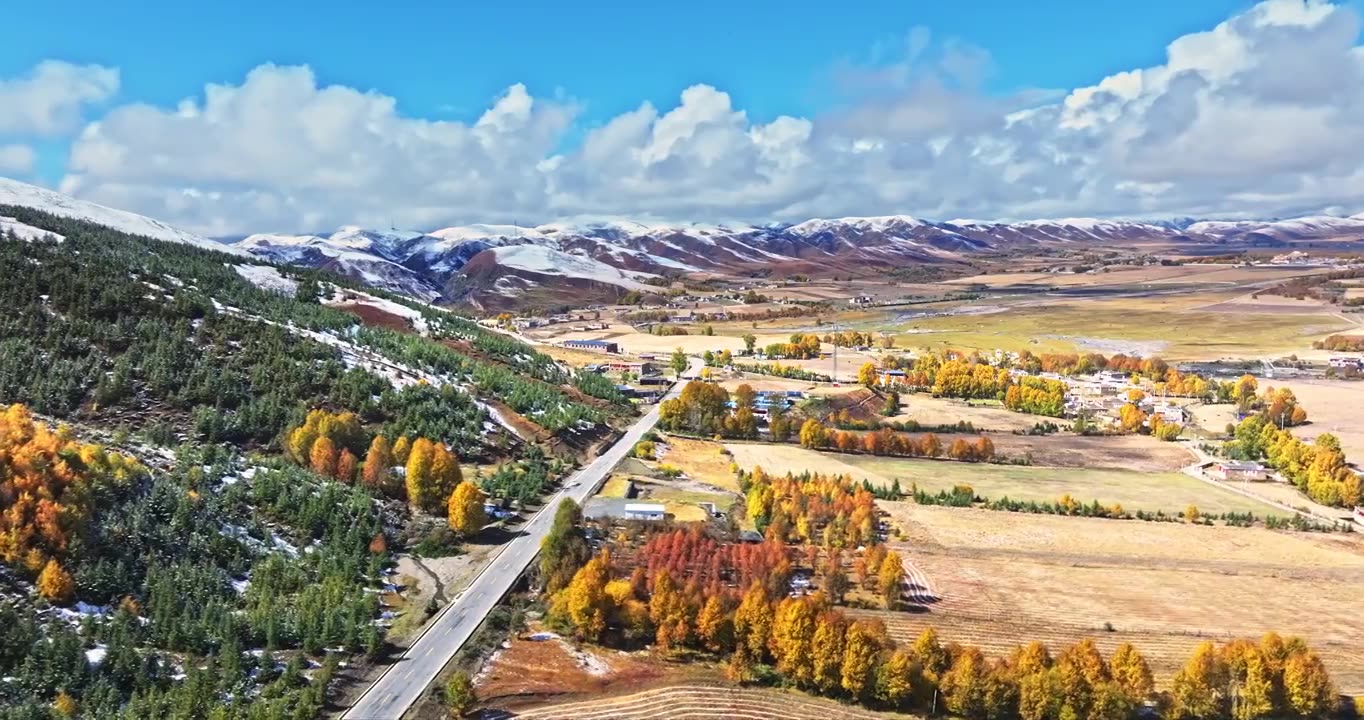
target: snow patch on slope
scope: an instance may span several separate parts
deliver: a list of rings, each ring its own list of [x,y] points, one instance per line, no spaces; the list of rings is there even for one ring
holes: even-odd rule
[[[130,234],[144,236],[159,240],[181,243],[232,254],[245,254],[242,250],[175,228],[148,217],[79,200],[51,190],[5,178],[0,178],[0,205],[12,205],[32,208],[64,217],[84,220]]]
[[[634,290],[648,291],[649,287],[633,279],[617,268],[593,259],[562,252],[538,245],[516,245],[489,249],[499,265],[508,268],[541,274],[562,276],[588,280],[614,285]],[[646,273],[633,273],[637,276],[653,277]]]
[[[23,223],[13,218],[0,216],[0,235],[12,234],[20,240],[33,241],[52,240],[60,243],[65,240],[64,236]]]
[[[250,282],[260,288],[285,295],[293,295],[297,289],[297,282],[282,275],[276,267],[264,265],[234,265],[233,268],[237,273]]]

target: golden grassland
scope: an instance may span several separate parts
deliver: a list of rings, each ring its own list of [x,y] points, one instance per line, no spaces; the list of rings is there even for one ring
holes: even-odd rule
[[[893,542],[913,572],[940,599],[915,613],[859,611],[883,617],[896,639],[909,640],[925,627],[936,627],[946,641],[971,642],[994,654],[1006,654],[1014,645],[1040,639],[1056,647],[1092,636],[1106,652],[1121,642],[1132,642],[1150,659],[1159,680],[1166,681],[1201,640],[1261,635],[1269,631],[1302,636],[1319,651],[1343,692],[1364,692],[1364,626],[1358,622],[1358,599],[1364,592],[1364,545],[1358,535],[1310,534],[1243,528],[1030,515],[882,502],[904,538]]]
[[[897,345],[990,350],[1074,351],[1078,349],[1160,355],[1169,359],[1212,359],[1228,357],[1254,357],[1309,348],[1312,341],[1326,334],[1356,326],[1329,312],[1318,314],[1244,314],[1167,308],[1160,298],[1146,298],[1141,301],[1123,300],[1068,301],[1035,305],[1018,305],[999,313],[918,318],[902,324],[896,337]]]
[[[843,474],[884,487],[898,480],[905,493],[913,486],[928,492],[951,490],[955,485],[970,485],[978,496],[994,500],[1006,497],[1023,501],[1052,502],[1065,495],[1086,504],[1096,500],[1105,505],[1121,504],[1126,511],[1162,511],[1174,515],[1195,504],[1204,513],[1251,512],[1258,516],[1286,514],[1282,510],[1177,472],[1145,472],[1107,468],[1071,468],[957,462],[945,460],[895,458],[813,451],[793,445],[734,443],[727,445],[739,466],[750,470],[756,467],[775,473],[811,471],[820,473]]]
[[[727,453],[724,445],[716,442],[704,441],[668,435],[665,440],[666,447],[659,458],[659,462],[679,468],[690,479],[734,492],[740,492],[732,466],[733,460]]]

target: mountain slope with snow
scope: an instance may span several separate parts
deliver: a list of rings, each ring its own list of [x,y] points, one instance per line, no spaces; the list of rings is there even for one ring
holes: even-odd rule
[[[551,223],[535,227],[476,225],[448,227],[426,233],[370,231],[347,227],[330,236],[252,236],[237,246],[276,261],[323,267],[333,264],[353,267],[361,253],[401,266],[417,277],[384,286],[393,289],[415,282],[443,289],[446,299],[533,297],[558,281],[603,298],[638,285],[639,278],[701,272],[739,277],[791,275],[866,275],[908,265],[967,266],[973,254],[1039,247],[1100,247],[1136,243],[1247,243],[1260,245],[1319,239],[1364,239],[1364,216],[1349,218],[1314,216],[1291,220],[1219,222],[1181,218],[1159,223],[1080,217],[1007,222],[961,220],[934,222],[906,215],[813,219],[790,225],[661,224],[618,220]]]
[[[76,199],[48,189],[0,177],[0,206],[8,205],[32,208],[60,216],[85,220],[130,234],[148,237],[155,239],[192,245],[234,254],[245,255],[245,251],[170,226],[148,217]]]

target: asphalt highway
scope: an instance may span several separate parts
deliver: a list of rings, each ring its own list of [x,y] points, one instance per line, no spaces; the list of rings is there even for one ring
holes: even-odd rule
[[[484,619],[507,593],[537,555],[542,540],[550,530],[557,507],[566,498],[571,498],[580,504],[597,492],[611,471],[658,421],[659,411],[657,405],[630,427],[614,445],[590,463],[569,477],[561,488],[520,530],[520,534],[504,547],[463,592],[437,614],[408,650],[341,716],[345,720],[398,720],[420,697],[449,661],[470,638]],[[683,378],[696,376],[703,364],[695,358]],[[677,397],[683,385],[679,381],[666,397]]]

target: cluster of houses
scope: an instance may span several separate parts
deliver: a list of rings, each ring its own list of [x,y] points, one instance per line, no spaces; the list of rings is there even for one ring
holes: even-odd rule
[[[804,397],[804,393],[796,390],[788,391],[761,391],[757,392],[750,408],[755,416],[766,417],[771,410],[776,409],[783,411],[789,410],[796,402]],[[737,409],[737,403],[732,399],[726,403],[730,409]]]
[[[1364,370],[1364,357],[1353,355],[1342,355],[1329,358],[1328,363],[1329,367],[1339,369],[1345,369]]]

